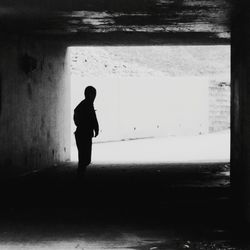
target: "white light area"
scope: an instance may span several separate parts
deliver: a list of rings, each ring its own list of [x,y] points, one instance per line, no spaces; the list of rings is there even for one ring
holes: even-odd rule
[[[83,78],[76,76],[72,76],[72,104],[71,109],[73,118],[73,110],[84,97],[84,88],[89,85],[96,87],[97,91],[97,95],[95,103],[95,107],[100,126],[100,134],[97,141],[109,141],[133,138],[138,138],[153,137],[175,135],[191,135],[208,133],[208,78],[200,77],[121,77]],[[75,129],[75,126],[71,118],[72,126],[72,136]],[[74,144],[74,138],[72,140]]]
[[[34,239],[28,235],[28,237],[22,235],[26,241],[21,238],[20,242],[8,239],[6,241],[0,242],[0,249],[7,250],[73,250],[77,249],[82,250],[110,250],[108,249],[130,250],[135,249],[135,246],[147,246],[149,245],[165,243],[166,239],[160,235],[152,236],[152,234],[137,232],[123,232],[119,234],[115,234],[115,237],[110,237],[110,235],[113,235],[113,227],[106,232],[96,230],[93,232],[99,232],[94,234],[89,230],[86,232],[79,231],[78,233],[72,234],[72,237],[67,237],[63,238],[62,236],[58,237],[56,234],[50,237],[45,237],[41,233]],[[19,238],[21,237],[19,232]]]
[[[77,153],[74,136],[75,126],[73,122],[73,110],[84,98],[84,88],[91,85],[97,88],[97,96],[95,102],[95,107],[100,126],[100,133],[93,146],[93,163],[156,162],[222,162],[230,160],[230,131],[211,134],[208,134],[209,128],[209,82],[225,82],[230,84],[230,46],[135,46],[114,47],[108,46],[106,47],[70,47],[71,59],[71,108],[72,160],[77,162]]]
[[[131,242],[120,243],[115,240],[112,242],[113,241],[103,240],[96,240],[88,241],[79,236],[75,239],[61,240],[55,240],[45,241],[41,243],[41,240],[40,240],[34,243],[0,243],[0,248],[6,250],[61,250],[73,250],[77,249],[92,250],[115,249],[124,250],[132,249],[133,245]],[[122,246],[120,245],[124,245],[124,247]]]
[[[103,143],[94,143],[92,153],[92,164],[116,164],[129,163],[133,164],[160,163],[193,163],[202,162],[206,163],[217,162],[230,162],[230,131],[226,130],[221,132],[194,136],[182,136],[162,138],[158,138],[135,140],[117,142]],[[72,154],[72,161],[77,161],[77,151],[76,147],[73,147]]]

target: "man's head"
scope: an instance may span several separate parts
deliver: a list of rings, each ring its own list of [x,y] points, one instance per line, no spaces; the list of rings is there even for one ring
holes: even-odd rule
[[[96,95],[96,90],[93,86],[89,86],[85,88],[85,93],[84,91],[85,97],[88,101],[94,102]]]

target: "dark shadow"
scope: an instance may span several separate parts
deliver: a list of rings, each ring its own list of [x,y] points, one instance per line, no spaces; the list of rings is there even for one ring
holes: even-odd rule
[[[2,78],[0,74],[0,117],[2,113],[2,101],[3,103],[2,96]]]
[[[111,222],[121,221],[134,223],[135,221],[153,223],[160,220],[163,227],[166,222],[187,223],[213,223],[218,224],[228,222],[228,217],[231,212],[229,204],[230,192],[230,176],[225,174],[229,171],[227,164],[222,163],[206,164],[140,164],[132,166],[128,164],[106,165],[92,165],[87,169],[85,179],[82,181],[83,185],[79,187],[76,181],[76,174],[77,164],[67,162],[67,164],[35,173],[19,179],[2,183],[3,187],[8,183],[8,191],[6,196],[2,193],[2,209],[15,209],[15,215],[24,215],[39,218],[43,215],[51,218],[90,219],[96,221],[96,215],[102,218],[102,221]]]
[[[106,233],[115,230],[109,234],[113,241],[117,232],[147,231],[148,238],[156,234],[163,234],[164,239],[175,238],[179,243],[186,240],[217,240],[227,242],[230,237],[231,222],[229,219],[233,212],[230,205],[230,193],[229,176],[223,174],[229,170],[227,164],[145,164],[131,165],[127,164],[107,165],[92,165],[88,168],[81,186],[76,181],[76,174],[77,164],[67,162],[67,164],[45,170],[14,180],[0,182],[1,197],[0,218],[0,235],[6,238],[17,240],[20,235],[23,242],[26,236],[30,240],[35,240],[53,234],[54,239],[64,240],[81,238],[85,240],[86,233],[92,237],[97,234],[102,236],[104,240],[108,239]],[[184,249],[176,247],[161,249]],[[203,249],[198,247],[192,249]],[[84,232],[84,236],[79,235]]]

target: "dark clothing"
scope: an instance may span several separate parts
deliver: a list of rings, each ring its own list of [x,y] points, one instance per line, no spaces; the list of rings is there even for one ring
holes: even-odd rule
[[[95,112],[93,105],[93,103],[85,99],[75,108],[74,113],[74,121],[77,127],[76,131],[75,132],[76,143],[78,150],[78,156],[79,160],[78,167],[78,172],[84,172],[86,168],[91,162],[92,139],[92,138],[95,134],[95,137],[99,132],[99,127]]]
[[[85,99],[75,108],[74,113],[74,121],[77,127],[76,132],[83,134],[87,136],[93,137],[94,135],[93,131],[98,132],[99,128],[99,127],[95,112],[93,105],[93,103],[89,102]]]
[[[78,149],[79,155],[79,162],[80,164],[78,165],[86,165],[86,166],[90,164],[91,162],[91,156],[92,142],[92,138],[90,137],[84,137],[76,133],[75,132],[76,144]]]
[[[92,137],[84,137],[75,132],[76,143],[78,150],[78,174],[83,175],[87,167],[91,162],[92,143]]]

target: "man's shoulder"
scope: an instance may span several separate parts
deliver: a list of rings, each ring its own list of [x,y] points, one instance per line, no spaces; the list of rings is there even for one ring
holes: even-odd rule
[[[82,100],[76,107],[74,110],[75,111],[79,110],[83,108],[85,107],[83,106],[86,106],[85,100]]]

